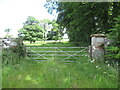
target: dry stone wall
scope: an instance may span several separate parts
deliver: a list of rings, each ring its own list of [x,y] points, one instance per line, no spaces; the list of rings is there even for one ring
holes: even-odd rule
[[[2,48],[9,48],[12,47],[10,48],[17,47],[17,42],[18,38],[0,38],[1,43],[0,44]],[[22,43],[23,43],[23,42],[22,38],[21,41],[19,38],[19,42]]]

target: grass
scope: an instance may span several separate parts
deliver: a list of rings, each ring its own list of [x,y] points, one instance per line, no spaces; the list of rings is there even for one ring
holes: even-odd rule
[[[32,60],[28,59],[22,60],[22,62],[20,64],[16,65],[7,65],[7,66],[3,68],[3,76],[2,82],[3,88],[117,88],[118,81],[117,70],[113,68],[110,65],[109,67],[103,63],[103,61],[100,62],[100,63],[96,61],[92,63],[91,64],[91,60],[87,57],[81,57],[77,62],[73,62],[69,64],[65,64],[64,62],[56,62],[58,61],[56,57],[55,59],[54,57],[46,61],[41,62],[41,61],[36,62]],[[39,45],[41,44],[35,44],[31,45],[27,44],[30,46],[41,46],[41,48],[43,44],[44,48],[46,46],[52,47],[50,46],[72,46],[71,44],[66,42],[62,43],[48,43],[48,45],[46,41],[46,43]],[[9,81],[11,82],[8,82]]]

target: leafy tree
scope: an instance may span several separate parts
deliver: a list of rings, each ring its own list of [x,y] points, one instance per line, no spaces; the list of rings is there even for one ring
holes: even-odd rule
[[[107,8],[108,8],[108,3],[80,3],[82,2],[78,3],[71,3],[67,2],[69,3],[60,3],[58,8],[59,12],[58,18],[57,21],[58,21],[60,25],[62,25],[67,29],[70,40],[71,41],[78,43],[83,43],[81,42],[85,43],[87,43],[85,42],[90,43],[90,35],[93,33],[105,33],[108,28],[108,26],[104,26],[106,25],[104,24],[103,23],[105,19],[104,20],[104,17],[102,17],[106,15],[107,18],[107,14],[108,13],[105,13]],[[104,15],[103,14],[103,13],[99,13],[101,12],[105,12],[104,13]],[[106,24],[107,25],[108,25],[110,24]]]
[[[90,35],[94,33],[102,33],[109,34],[107,33],[112,32],[108,30],[114,25],[113,21],[114,22],[113,18],[120,14],[120,2],[78,2],[46,2],[48,3],[44,6],[47,8],[48,8],[48,12],[51,13],[55,10],[57,10],[58,14],[58,16],[57,21],[60,26],[66,28],[67,31],[69,36],[70,41],[78,43],[85,43],[89,44],[90,42]]]
[[[43,34],[44,30],[43,30],[41,26],[40,28],[39,21],[38,20],[31,16],[30,15],[27,19],[27,20],[24,24],[23,28],[19,30],[19,36],[23,37],[24,40],[27,40],[31,42],[29,43],[35,42],[37,40],[42,40],[43,38]]]
[[[7,32],[6,37],[10,37],[9,32],[10,34],[11,29],[7,28],[8,29],[5,29],[6,34]]]
[[[113,20],[115,20],[115,24],[111,30],[110,28],[111,33],[109,33],[109,37],[112,41],[112,45],[108,47],[109,49],[107,50],[111,51],[109,53],[109,58],[115,60],[119,61],[120,59],[120,14],[118,17]]]
[[[35,18],[32,16],[28,16],[27,21],[24,23],[22,24],[26,25],[30,25],[39,24],[39,21]]]
[[[50,40],[58,40],[62,39],[63,31],[62,27],[61,29],[58,23],[57,24],[56,20],[54,20],[50,22],[51,26],[52,26],[51,31],[49,31],[47,35],[49,41]]]
[[[40,26],[42,27],[44,31],[43,36],[43,37],[44,42],[47,38],[47,30],[50,28],[49,25],[51,21],[47,19],[44,19],[40,20]]]

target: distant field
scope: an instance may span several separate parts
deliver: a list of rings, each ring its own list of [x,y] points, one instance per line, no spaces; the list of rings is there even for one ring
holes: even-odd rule
[[[30,44],[30,43],[31,42],[27,41],[22,42],[26,45],[32,46],[33,45],[37,45],[35,46],[44,44],[49,43],[55,43],[53,42],[57,43],[55,42],[60,42],[58,39],[58,41],[53,40],[49,40],[47,41],[37,41],[34,43]],[[66,43],[70,40],[66,39],[63,39],[65,40],[61,40],[61,42],[65,43]]]

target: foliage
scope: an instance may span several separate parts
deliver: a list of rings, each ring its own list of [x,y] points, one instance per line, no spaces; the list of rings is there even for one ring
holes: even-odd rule
[[[3,88],[117,88],[118,81],[117,83],[118,75],[117,70],[116,70],[109,66],[109,67],[105,65],[105,64],[101,62],[101,64],[96,62],[91,63],[89,59],[86,57],[81,57],[81,59],[76,62],[69,63],[59,62],[59,60],[57,60],[57,58],[48,59],[47,61],[40,61],[36,62],[30,59],[26,60],[23,60],[20,65],[4,67],[3,69],[2,78],[2,82]],[[59,46],[64,45],[61,43],[48,43],[44,44],[47,46],[51,46],[56,45],[54,46]],[[72,46],[67,43],[65,43],[64,46]],[[6,81],[11,80],[11,83],[10,83]],[[30,44],[29,44],[30,46],[32,45]]]
[[[11,30],[12,29],[6,28],[8,29],[5,29],[6,34],[7,33],[5,37],[11,37],[11,35],[9,35],[9,34]]]
[[[120,57],[120,39],[119,41],[120,37],[120,15],[116,18],[115,19],[115,24],[111,30],[110,28],[111,34],[110,32],[109,37],[112,41],[112,45],[108,47],[108,49],[109,53],[107,54],[109,54],[108,57],[111,61],[112,58],[114,61],[118,61],[119,63]]]
[[[27,56],[26,55],[26,47],[23,43],[23,39],[21,38],[17,38],[18,39],[15,39],[16,44],[17,42],[17,46],[15,47],[10,47],[10,51],[11,50],[19,56],[19,58]]]
[[[6,35],[5,34],[4,38],[13,38],[13,35],[8,35],[10,34]]]
[[[2,52],[2,67],[4,67],[10,65],[15,65],[20,63],[21,62],[18,55],[12,51],[7,49],[4,49]],[[21,58],[21,60],[22,60],[22,59]]]
[[[51,31],[48,31],[47,38],[49,40],[61,40],[63,35],[63,30],[65,29],[60,28],[59,24],[55,21],[57,20],[54,20],[50,22],[51,27],[52,25]]]
[[[44,33],[43,40],[46,41],[47,37],[47,32],[50,28],[50,22],[52,22],[48,19],[43,19],[41,20],[40,21],[40,25],[43,29],[44,31],[43,35]]]
[[[2,61],[3,65],[3,66],[11,64],[9,65],[13,65],[18,64],[22,61],[20,61],[21,59],[19,58],[24,58],[26,55],[26,48],[24,44],[23,46],[22,39],[20,38],[16,38],[18,39],[14,39],[14,42],[18,43],[17,44],[17,46],[10,46],[10,48],[5,48],[7,49],[3,48],[2,52],[3,50],[2,57],[3,63]]]
[[[41,26],[40,28],[39,21],[34,18],[35,17],[29,16],[27,19],[27,20],[24,24],[23,28],[19,30],[19,35],[21,38],[22,36],[24,40],[26,40],[30,41],[30,43],[37,41],[35,40],[39,40],[43,39],[43,35],[44,31],[42,28]]]
[[[35,18],[32,16],[28,16],[27,21],[24,23],[22,24],[26,25],[30,25],[39,24],[39,21]]]
[[[57,10],[58,14],[57,23],[58,21],[59,25],[65,28],[66,28],[67,31],[70,39],[70,41],[72,41],[76,43],[85,43],[89,44],[90,42],[90,35],[96,33],[103,33],[107,34],[109,33],[109,29],[113,27],[111,26],[114,25],[114,18],[118,15],[120,14],[120,2],[78,2],[50,2],[52,1],[45,3],[45,6],[48,10],[49,13],[51,13],[55,10]]]

